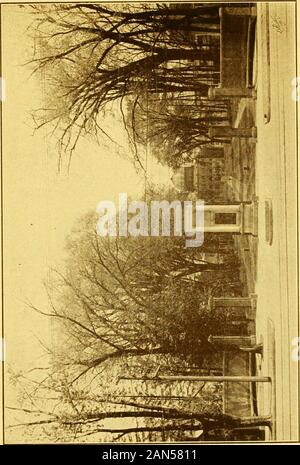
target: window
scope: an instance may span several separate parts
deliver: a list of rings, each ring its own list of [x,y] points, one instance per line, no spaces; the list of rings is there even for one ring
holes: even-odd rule
[[[185,190],[188,191],[193,191],[194,189],[194,166],[190,166],[192,167],[184,167],[184,182]]]

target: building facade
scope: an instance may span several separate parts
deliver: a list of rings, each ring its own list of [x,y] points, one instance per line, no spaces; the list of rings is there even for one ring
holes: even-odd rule
[[[174,171],[171,179],[174,186],[179,192],[186,193],[195,193],[199,199],[203,199],[207,203],[214,204],[225,203],[227,200],[227,193],[226,184],[224,180],[224,151],[223,147],[206,147],[199,150],[198,154],[194,154],[194,162],[186,163]]]

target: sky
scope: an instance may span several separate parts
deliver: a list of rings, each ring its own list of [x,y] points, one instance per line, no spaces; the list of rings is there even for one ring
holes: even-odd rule
[[[113,144],[97,144],[87,140],[80,140],[72,159],[70,171],[65,168],[58,173],[58,155],[54,140],[48,137],[46,130],[35,131],[31,115],[32,111],[40,106],[43,101],[43,85],[24,63],[31,57],[34,43],[27,30],[32,20],[26,7],[21,8],[16,5],[4,5],[2,9],[2,35],[3,75],[6,81],[6,99],[3,105],[3,178],[4,200],[4,302],[6,357],[6,366],[19,370],[26,370],[43,363],[43,352],[36,336],[46,342],[51,339],[51,328],[47,319],[29,309],[25,301],[30,301],[39,308],[47,309],[47,302],[43,285],[49,275],[49,267],[61,266],[64,259],[64,244],[78,218],[87,212],[95,209],[100,200],[117,200],[119,192],[126,192],[131,198],[138,198],[144,193],[144,175],[137,173],[130,160],[130,156],[119,157]],[[150,157],[148,163],[149,176],[157,183],[168,183],[171,175],[168,169],[159,165]],[[123,128],[117,121],[113,121],[114,135],[123,144],[125,153],[129,151]]]

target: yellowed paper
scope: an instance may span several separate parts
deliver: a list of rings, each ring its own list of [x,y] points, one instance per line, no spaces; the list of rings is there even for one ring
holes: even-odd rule
[[[300,81],[297,58],[299,6],[296,2],[218,3],[198,2],[9,3],[1,2],[1,154],[2,335],[0,347],[2,366],[2,442],[7,444],[26,443],[126,443],[283,442],[299,442],[299,312],[298,109]],[[188,201],[192,219],[188,225]]]

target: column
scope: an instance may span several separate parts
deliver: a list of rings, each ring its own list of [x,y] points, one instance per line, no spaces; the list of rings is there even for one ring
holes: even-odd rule
[[[229,139],[233,137],[254,138],[256,138],[257,134],[256,127],[248,128],[232,128],[229,126],[211,126],[209,129],[208,134],[210,138],[220,138]]]
[[[208,93],[208,97],[210,100],[219,99],[228,99],[236,97],[241,98],[256,98],[256,90],[251,88],[243,87],[224,87],[218,86],[214,87],[210,86]]]
[[[233,233],[237,232],[240,233],[242,229],[240,224],[215,224],[213,225],[204,225],[204,233],[205,232],[209,232],[222,233],[224,232]],[[202,227],[200,230],[200,233],[203,229]],[[197,231],[197,228],[195,228],[195,231]]]
[[[241,204],[233,204],[229,205],[225,204],[226,205],[204,205],[204,211],[210,211],[216,213],[240,213],[241,206],[239,205]]]
[[[250,16],[254,17],[257,15],[256,11],[256,7],[249,7],[246,3],[245,6],[233,7],[223,7],[222,9],[226,14],[231,15],[246,16]]]
[[[225,345],[234,346],[238,348],[251,348],[255,346],[256,340],[255,336],[236,336],[216,335],[213,335],[209,336],[208,341],[213,344],[219,345]]]
[[[212,304],[216,307],[250,307],[251,305],[251,298],[247,297],[213,297],[212,300]]]

